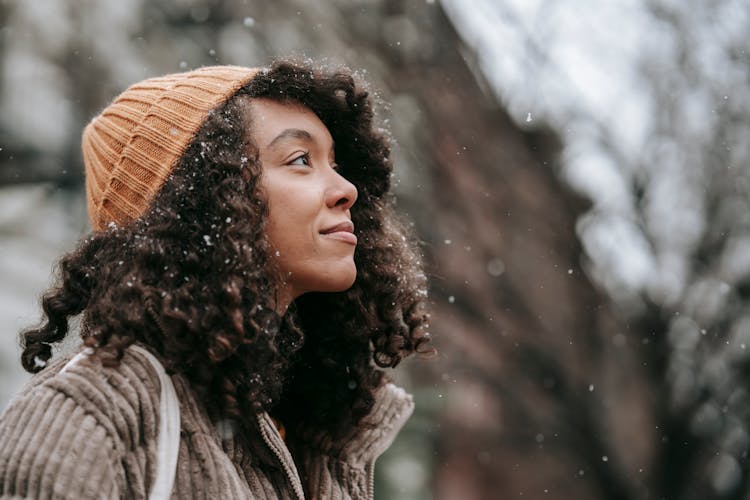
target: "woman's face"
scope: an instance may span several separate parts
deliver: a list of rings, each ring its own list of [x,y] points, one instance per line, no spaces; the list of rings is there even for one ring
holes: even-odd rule
[[[300,104],[292,103],[283,104],[266,98],[249,100],[253,141],[258,148],[262,169],[261,185],[266,195],[269,211],[266,229],[268,238],[276,251],[276,257],[286,280],[278,300],[283,309],[293,299],[307,292],[331,292],[347,290],[354,283],[356,276],[354,253],[357,241],[352,223],[350,210],[357,198],[357,188],[338,173],[335,161],[333,139],[327,128],[313,112]]]

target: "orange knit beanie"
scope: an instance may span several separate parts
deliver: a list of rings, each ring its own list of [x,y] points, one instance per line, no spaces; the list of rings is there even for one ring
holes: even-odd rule
[[[141,216],[169,176],[211,110],[223,104],[258,73],[258,69],[233,66],[214,66],[145,80],[129,87],[87,125],[83,133],[82,144],[89,218],[95,231],[102,230],[110,224],[123,225]]]

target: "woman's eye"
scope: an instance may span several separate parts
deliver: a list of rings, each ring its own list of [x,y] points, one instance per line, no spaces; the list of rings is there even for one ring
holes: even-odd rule
[[[310,160],[309,153],[305,153],[305,154],[299,156],[291,160],[290,164],[293,165],[299,165],[310,166]]]

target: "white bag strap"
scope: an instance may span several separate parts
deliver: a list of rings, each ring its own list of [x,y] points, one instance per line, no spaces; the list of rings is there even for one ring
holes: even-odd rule
[[[149,494],[149,500],[167,500],[171,497],[175,476],[179,451],[180,429],[180,408],[175,389],[172,381],[157,358],[144,348],[134,344],[129,348],[139,352],[149,361],[157,373],[161,385],[160,404],[160,420],[159,433],[157,437],[156,467],[156,478]],[[85,349],[71,359],[62,369],[61,374],[81,359],[91,354],[92,349]]]
[[[167,500],[171,497],[176,470],[179,451],[180,431],[180,408],[175,389],[171,379],[167,374],[158,359],[145,349],[137,345],[131,345],[132,349],[136,350],[146,357],[158,374],[161,388],[160,403],[160,424],[157,445],[157,463],[156,478],[149,495],[149,500]]]

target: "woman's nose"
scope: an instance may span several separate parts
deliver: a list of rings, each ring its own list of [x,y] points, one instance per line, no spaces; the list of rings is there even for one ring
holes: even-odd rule
[[[357,199],[358,193],[356,187],[348,180],[332,169],[333,174],[331,178],[331,185],[328,191],[327,198],[327,203],[329,207],[340,207],[345,210],[349,210],[353,206]]]

